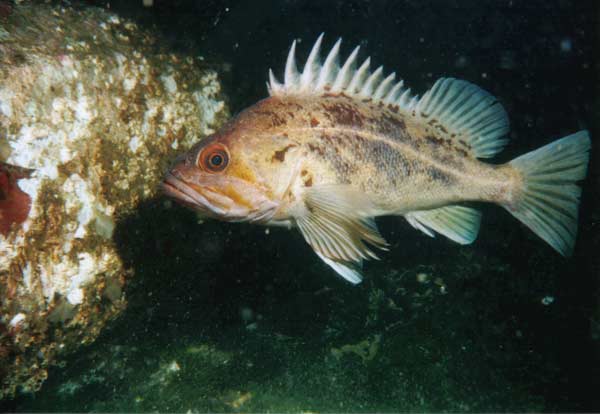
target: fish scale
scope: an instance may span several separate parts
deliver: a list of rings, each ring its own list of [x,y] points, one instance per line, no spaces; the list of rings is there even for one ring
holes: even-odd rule
[[[326,163],[327,167],[319,169],[320,180],[314,181],[312,185],[327,184],[333,172],[337,183],[356,185],[363,191],[371,195],[384,214],[417,208],[430,208],[458,199],[459,192],[463,199],[480,199],[489,188],[489,182],[484,186],[484,190],[476,192],[473,183],[486,177],[499,183],[507,180],[507,174],[468,155],[461,145],[454,145],[451,141],[432,137],[432,128],[406,125],[413,122],[402,114],[394,113],[384,106],[359,101],[354,102],[347,96],[330,96],[308,100],[301,98],[288,97],[283,101],[276,98],[271,98],[260,103],[256,112],[252,109],[245,115],[257,122],[266,122],[261,119],[265,114],[285,114],[288,107],[296,108],[295,117],[289,117],[272,131],[274,135],[286,130],[296,146],[302,147],[313,160],[306,168],[310,170],[320,163]],[[418,194],[409,190],[415,187],[422,189]],[[435,200],[433,206],[428,200]]]

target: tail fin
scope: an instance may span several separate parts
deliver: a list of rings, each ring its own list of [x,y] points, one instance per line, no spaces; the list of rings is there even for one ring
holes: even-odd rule
[[[522,192],[516,195],[514,204],[510,206],[505,206],[512,214],[560,253],[565,256],[571,255],[574,247],[577,232],[578,208],[581,188],[575,184],[577,180],[582,180],[586,175],[591,144],[588,132],[584,130],[565,137],[515,159],[509,164],[523,175],[523,183]]]

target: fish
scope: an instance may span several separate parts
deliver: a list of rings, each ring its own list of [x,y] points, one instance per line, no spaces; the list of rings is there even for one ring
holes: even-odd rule
[[[242,111],[214,134],[201,140],[175,159],[162,182],[164,193],[206,217],[229,222],[244,222],[297,229],[319,258],[347,281],[357,285],[363,278],[363,261],[379,258],[378,250],[389,250],[389,245],[379,231],[374,218],[382,216],[402,216],[416,229],[431,237],[439,234],[463,246],[475,242],[482,217],[476,203],[494,203],[504,208],[559,253],[567,257],[573,253],[577,233],[578,211],[581,189],[576,183],[586,177],[591,141],[587,130],[578,131],[500,165],[484,161],[500,153],[508,141],[509,117],[497,98],[472,83],[451,77],[440,78],[421,96],[415,94],[393,73],[385,76],[382,65],[371,72],[370,57],[358,64],[359,47],[354,48],[345,60],[340,61],[341,37],[322,60],[320,51],[323,38],[322,33],[315,42],[301,72],[296,65],[296,40],[291,43],[282,82],[269,70],[268,97]]]

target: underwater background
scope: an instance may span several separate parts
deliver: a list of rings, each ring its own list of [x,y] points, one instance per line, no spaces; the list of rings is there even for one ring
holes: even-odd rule
[[[266,1],[155,0],[151,7],[132,1],[85,1],[77,7],[104,7],[159,34],[177,53],[204,56],[206,65],[219,71],[232,114],[265,97],[268,68],[280,75],[292,39],[302,39],[297,51],[300,62],[321,31],[328,46],[341,35],[345,54],[356,44],[378,65],[395,72],[417,93],[422,93],[441,75],[467,79],[496,96],[507,110],[511,123],[510,144],[493,162],[503,162],[580,129],[590,129],[592,140],[591,168],[583,185],[579,234],[574,256],[565,260],[502,209],[484,204],[481,231],[474,244],[462,247],[443,238],[429,239],[398,218],[378,219],[380,230],[392,246],[380,261],[365,264],[365,281],[356,287],[346,283],[321,262],[295,231],[199,220],[194,213],[160,198],[142,201],[134,213],[119,218],[113,235],[121,257],[136,275],[126,286],[127,309],[105,329],[96,341],[67,356],[66,362],[52,368],[40,392],[0,402],[1,411],[24,411],[333,412],[451,411],[455,412],[526,411],[600,411],[600,238],[599,97],[600,3],[592,0],[492,0]]]

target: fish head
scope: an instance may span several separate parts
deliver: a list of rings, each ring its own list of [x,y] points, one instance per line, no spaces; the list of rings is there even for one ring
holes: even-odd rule
[[[165,193],[179,202],[197,211],[203,216],[224,221],[237,222],[245,221],[257,223],[269,223],[280,209],[284,192],[282,188],[289,184],[289,178],[293,169],[291,156],[286,163],[282,155],[291,149],[285,137],[252,127],[243,122],[235,122],[221,131],[200,141],[186,153],[179,156],[169,169],[162,184]]]

